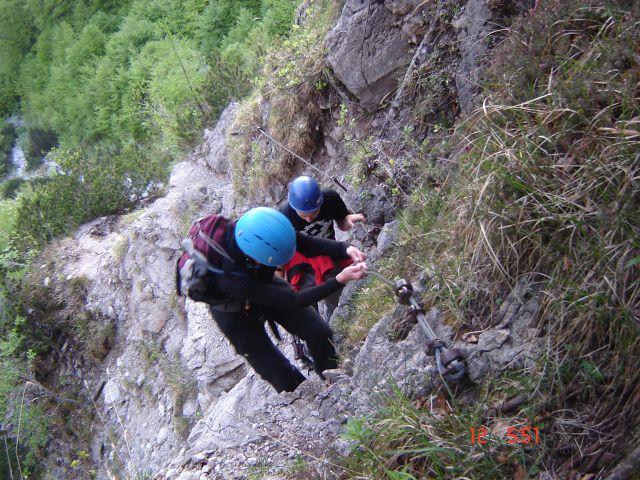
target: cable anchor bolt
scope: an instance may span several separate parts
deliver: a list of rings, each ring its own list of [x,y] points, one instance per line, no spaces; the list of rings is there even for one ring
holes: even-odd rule
[[[403,305],[410,305],[410,299],[413,294],[413,288],[410,282],[404,279],[400,279],[395,282],[395,292],[399,303]]]

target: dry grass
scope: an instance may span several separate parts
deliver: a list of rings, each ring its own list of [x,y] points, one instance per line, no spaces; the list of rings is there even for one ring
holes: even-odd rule
[[[391,310],[394,305],[394,298],[393,291],[385,284],[377,279],[371,279],[358,291],[353,299],[353,308],[349,313],[348,318],[338,320],[336,327],[338,334],[343,337],[340,343],[340,347],[341,351],[346,351],[365,340],[370,330],[380,319],[383,316]]]
[[[292,151],[305,158],[310,158],[320,142],[321,134],[322,110],[317,106],[319,94],[312,90],[302,89],[298,94],[283,90],[273,92],[269,98],[269,113],[267,121],[267,129],[274,138]],[[271,176],[287,180],[290,176],[290,172],[296,161],[290,154],[283,150],[271,147],[270,155],[272,159],[270,171]]]
[[[257,93],[251,98],[242,102],[236,119],[229,131],[228,144],[231,166],[234,176],[234,188],[248,197],[255,191],[267,190],[273,183],[287,184],[297,164],[295,158],[260,134],[257,129],[261,127],[287,148],[304,158],[310,158],[315,151],[321,138],[323,112],[319,105],[326,102],[329,94],[328,75],[324,62],[325,49],[322,45],[322,40],[337,10],[333,0],[312,1],[306,11],[306,19],[303,25],[295,26],[281,47],[270,51],[266,57],[262,76],[257,82]]]
[[[340,478],[384,478],[410,480],[425,478],[443,479],[458,478],[484,478],[488,479],[525,478],[525,464],[535,464],[537,453],[541,445],[534,443],[509,445],[505,425],[516,428],[533,428],[524,416],[508,418],[487,418],[480,403],[473,406],[457,403],[451,399],[450,393],[443,389],[426,396],[409,397],[397,388],[392,387],[380,397],[382,406],[371,418],[352,418],[346,427],[345,438],[357,442],[345,466],[345,474]],[[482,443],[477,443],[477,435],[482,427],[488,434],[482,438]],[[527,468],[535,476],[536,468]],[[472,428],[475,434],[472,443]]]
[[[70,340],[78,351],[89,361],[101,361],[112,348],[115,336],[115,326],[112,320],[87,307],[87,298],[91,285],[91,280],[84,276],[66,279],[52,272],[62,272],[61,259],[55,256],[55,247],[45,248],[39,259],[40,269],[34,265],[23,281],[22,301],[32,309],[29,318],[48,331],[51,337],[50,341],[54,342]],[[51,344],[42,343],[34,348],[46,351],[51,348]],[[38,372],[45,377],[48,372]]]
[[[139,342],[137,346],[140,359],[147,374],[156,375],[160,372],[172,397],[173,417],[173,425],[179,438],[183,440],[187,438],[193,419],[183,415],[183,408],[186,401],[195,398],[197,391],[197,382],[182,362],[178,355],[170,355],[165,352],[161,345],[151,339]],[[148,392],[149,398],[154,398],[154,392]]]
[[[394,478],[449,478],[456,467],[469,467],[454,473],[482,478],[532,475],[543,470],[558,478],[602,477],[623,457],[626,448],[637,444],[640,425],[640,374],[636,366],[640,357],[640,95],[640,67],[636,49],[640,42],[640,4],[620,0],[605,8],[601,2],[540,0],[529,16],[513,26],[507,41],[496,51],[483,106],[454,133],[452,141],[460,168],[435,188],[425,178],[411,196],[403,217],[396,271],[410,272],[414,277],[424,270],[431,270],[423,297],[456,320],[456,328],[487,328],[498,323],[499,304],[524,276],[544,282],[538,320],[540,331],[548,333],[551,345],[535,371],[516,374],[538,379],[537,385],[521,385],[517,388],[535,396],[522,414],[544,422],[544,443],[515,467],[499,456],[482,456],[479,451],[459,452],[462,439],[447,441],[458,429],[451,423],[448,437],[437,430],[441,422],[406,404],[399,410],[397,399],[388,399],[390,407],[357,431],[361,448],[356,454],[366,475]],[[457,410],[450,423],[472,414],[475,409]],[[433,446],[445,446],[453,457],[430,450]],[[478,469],[463,460],[476,457]],[[480,395],[480,405],[491,399]],[[426,455],[414,455],[422,447]],[[489,460],[483,472],[480,463]]]
[[[252,162],[251,154],[252,152],[252,146],[259,134],[257,130],[261,124],[262,120],[260,109],[261,98],[257,94],[241,102],[235,118],[232,124],[229,128],[229,132],[226,143],[232,178],[234,189],[240,194],[246,193],[245,176],[249,166]]]
[[[423,54],[423,63],[409,67],[401,88],[394,94],[393,103],[402,103],[410,107],[410,113],[404,121],[420,130],[430,129],[430,124],[439,123],[452,124],[459,113],[458,96],[455,77],[458,64],[455,53],[459,47],[456,29],[451,25],[467,2],[456,0],[450,1],[439,1],[419,2],[423,18],[428,19],[424,44],[429,45],[429,54]]]
[[[640,398],[640,375],[635,367],[640,354],[640,276],[637,264],[639,256],[640,170],[639,94],[640,65],[629,53],[640,37],[640,16],[569,1],[561,7],[553,2],[539,3],[547,29],[533,41],[530,33],[540,19],[515,31],[501,64],[497,66],[504,74],[509,57],[523,55],[517,44],[530,55],[524,62],[538,68],[540,60],[531,54],[543,55],[548,63],[535,77],[527,67],[516,65],[511,77],[500,77],[500,90],[465,126],[463,177],[473,179],[460,193],[461,203],[456,212],[466,225],[459,238],[474,276],[469,280],[479,294],[491,292],[494,299],[526,274],[545,280],[541,324],[552,336],[557,368],[548,385],[546,408],[552,410],[554,427],[550,429],[558,459],[550,467],[565,476],[575,471],[594,472],[607,467],[623,445],[630,444],[637,433]]]

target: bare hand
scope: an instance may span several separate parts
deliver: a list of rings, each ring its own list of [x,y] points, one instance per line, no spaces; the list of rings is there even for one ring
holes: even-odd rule
[[[351,265],[345,268],[336,276],[336,280],[340,283],[345,284],[350,281],[362,279],[365,276],[367,267],[366,263],[362,262],[357,264]]]
[[[363,221],[365,220],[365,216],[362,214],[348,214],[346,218],[346,225],[348,226],[348,230],[352,228],[356,222]]]
[[[349,246],[346,250],[347,255],[356,263],[361,262],[363,262],[366,258],[365,254],[356,247],[354,246]]]
[[[344,218],[337,222],[338,224],[338,228],[343,231],[347,231],[353,228],[353,227],[356,222],[365,221],[366,217],[362,214],[347,214]]]

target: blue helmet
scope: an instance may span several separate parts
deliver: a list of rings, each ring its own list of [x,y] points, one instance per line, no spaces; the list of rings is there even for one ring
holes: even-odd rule
[[[299,176],[289,185],[288,201],[289,205],[296,211],[304,213],[309,213],[321,208],[323,201],[323,196],[319,186],[316,180],[309,176]]]
[[[246,212],[237,222],[235,229],[235,239],[242,252],[260,263],[272,267],[286,264],[293,256],[296,249],[296,236],[293,226],[287,217],[275,209],[264,207],[256,207]]]

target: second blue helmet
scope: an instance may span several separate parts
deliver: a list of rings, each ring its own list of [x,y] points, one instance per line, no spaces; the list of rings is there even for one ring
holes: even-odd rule
[[[313,212],[321,207],[323,202],[323,196],[320,188],[316,180],[309,176],[299,176],[290,184],[288,196],[288,202],[291,207],[298,212],[307,213]]]
[[[257,207],[248,211],[237,221],[235,229],[235,240],[244,254],[265,265],[273,267],[285,264],[294,256],[296,248],[296,236],[294,228],[288,218],[280,212],[274,209],[266,207]]]

